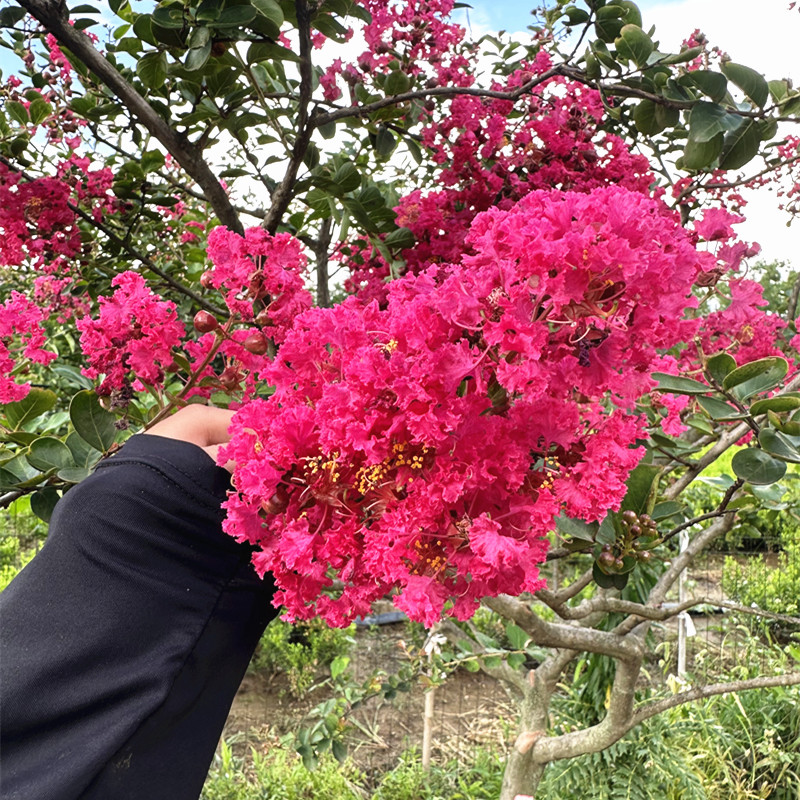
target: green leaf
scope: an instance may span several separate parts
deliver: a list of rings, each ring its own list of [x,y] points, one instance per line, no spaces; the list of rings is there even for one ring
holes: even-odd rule
[[[136,71],[142,82],[145,86],[151,89],[158,89],[164,84],[167,74],[167,59],[166,52],[160,51],[148,54],[138,61]]]
[[[3,405],[0,405],[0,411],[5,417],[11,430],[20,430],[25,424],[49,411],[56,405],[57,397],[55,393],[49,390],[32,388],[23,400]]]
[[[724,141],[724,137],[722,133],[718,133],[714,138],[707,142],[700,143],[688,138],[685,146],[683,155],[678,163],[679,168],[690,170],[701,170],[712,166],[722,151]]]
[[[395,149],[397,145],[397,141],[393,133],[384,125],[378,126],[378,132],[375,138],[375,143],[374,148],[377,154],[380,158],[385,159],[389,157]]]
[[[279,30],[284,20],[284,14],[279,4],[273,0],[251,0],[252,5],[255,7],[257,12],[271,22]]]
[[[331,745],[332,753],[335,759],[342,765],[347,760],[348,750],[347,745],[339,739],[333,739]]]
[[[728,134],[725,138],[719,165],[719,169],[732,170],[739,169],[750,161],[758,154],[761,144],[761,125],[756,119],[748,119],[736,130]]]
[[[745,416],[736,408],[728,403],[713,397],[698,396],[697,401],[702,408],[712,419],[717,420],[726,421],[743,418]]]
[[[152,15],[152,22],[162,28],[169,29],[182,29],[187,22],[184,18],[183,7],[179,4],[172,4],[168,6],[156,8]]]
[[[333,181],[336,185],[339,191],[344,194],[354,191],[361,185],[361,176],[356,167],[352,162],[346,160],[337,170],[333,177]]]
[[[522,653],[509,653],[506,659],[508,664],[511,668],[516,670],[522,668],[526,664],[527,658],[526,654]]]
[[[114,442],[116,437],[115,416],[102,408],[94,391],[89,390],[77,393],[72,399],[70,406],[70,418],[76,433],[90,445],[101,452],[106,452]]]
[[[764,450],[774,456],[784,461],[789,461],[795,463],[800,463],[800,449],[797,448],[800,443],[800,437],[793,437],[784,434],[771,428],[763,428],[759,433],[758,440]]]
[[[31,121],[34,125],[40,124],[52,114],[52,107],[49,103],[42,99],[32,101],[28,109]]]
[[[81,437],[75,431],[67,435],[66,444],[70,450],[74,464],[79,467],[89,468],[95,465],[103,454],[90,445]]]
[[[49,523],[56,505],[60,497],[58,491],[52,487],[45,487],[32,494],[30,499],[31,511],[40,519],[46,523]]]
[[[257,14],[257,10],[250,4],[227,7],[223,9],[214,23],[215,27],[234,27],[245,26],[256,18]]]
[[[250,45],[247,52],[247,62],[250,64],[263,61],[286,61],[299,62],[299,56],[289,49],[277,44],[261,42],[255,42]]]
[[[186,43],[189,48],[198,48],[202,47],[209,42],[211,36],[209,28],[201,26],[193,29],[191,33],[187,39]]]
[[[6,102],[5,106],[5,110],[12,119],[22,125],[27,125],[29,122],[29,116],[28,111],[25,105],[14,100]]]
[[[389,73],[384,84],[384,90],[387,95],[397,95],[407,92],[411,85],[411,80],[405,73],[400,70],[392,70]]]
[[[388,234],[384,241],[387,247],[394,249],[406,249],[412,247],[416,240],[413,233],[409,229],[404,227],[400,227]]]
[[[87,478],[91,473],[90,469],[83,467],[67,467],[58,471],[57,476],[62,480],[68,483],[76,484]]]
[[[210,39],[202,46],[188,50],[184,59],[184,65],[187,71],[192,72],[202,69],[207,63],[211,53],[212,45]]]
[[[590,18],[589,13],[583,9],[580,9],[574,6],[569,6],[564,9],[564,14],[568,20],[568,25],[578,25],[587,22]]]
[[[615,39],[615,46],[618,54],[623,57],[632,60],[636,65],[641,67],[645,66],[650,55],[654,50],[654,45],[651,39],[637,24],[627,24],[622,27],[619,37]]]
[[[12,6],[0,10],[0,27],[12,27],[24,18],[27,12],[26,9],[19,6]]]
[[[630,474],[626,482],[627,490],[619,510],[623,511],[629,509],[635,511],[638,515],[647,512],[654,485],[661,471],[659,467],[649,464],[639,464]]]
[[[689,136],[691,140],[697,143],[709,142],[720,133],[725,133],[736,130],[742,123],[742,118],[737,115],[731,114],[717,104],[704,101],[699,101],[692,107],[689,118]]]
[[[717,384],[721,385],[728,374],[735,370],[737,365],[735,359],[729,354],[725,352],[721,352],[708,358],[705,368],[706,371]]]
[[[657,390],[662,392],[691,395],[702,394],[712,391],[711,387],[699,381],[690,378],[686,378],[659,372],[655,372],[651,374],[658,382]]]
[[[721,102],[724,98],[727,92],[727,80],[725,76],[717,72],[706,70],[694,70],[686,73],[680,80],[682,84],[695,86],[715,103]]]
[[[750,413],[755,416],[771,411],[778,413],[789,411],[800,408],[800,396],[796,394],[786,394],[771,398],[768,398],[756,401],[750,408]]]
[[[730,465],[737,476],[755,485],[766,485],[774,483],[783,477],[787,468],[785,462],[775,458],[762,450],[750,448],[738,451],[733,457]]]
[[[609,589],[615,588],[620,589],[624,588],[628,579],[627,575],[613,574],[607,574],[602,571],[596,560],[593,565],[593,578],[596,584],[602,588]]]
[[[73,466],[73,461],[71,451],[64,442],[54,437],[42,437],[35,440],[30,446],[26,456],[27,461],[35,468],[43,472]]]
[[[637,130],[647,135],[655,135],[665,129],[664,118],[657,113],[658,107],[653,101],[644,99],[634,108],[633,117]]]
[[[695,46],[697,47],[687,48],[681,51],[680,53],[667,55],[661,58],[658,63],[666,65],[671,65],[683,63],[691,61],[703,53],[704,49],[702,46]]]
[[[594,541],[599,526],[596,522],[588,523],[581,520],[570,518],[562,514],[555,518],[555,523],[558,530],[562,533],[571,536],[572,538],[590,542]]]
[[[656,521],[670,518],[678,515],[682,515],[684,511],[684,505],[676,501],[663,501],[655,505],[651,513],[652,519]]]
[[[330,668],[331,676],[334,680],[344,673],[350,662],[350,658],[346,656],[338,656],[330,663]]]
[[[749,67],[731,62],[721,64],[721,70],[725,76],[740,88],[750,100],[758,106],[763,108],[769,96],[769,86],[763,76]]]
[[[788,373],[788,362],[782,357],[767,357],[746,364],[734,370],[726,376],[723,382],[723,388],[727,391],[732,391],[739,400],[745,400],[754,395],[772,388],[778,385]]]
[[[506,625],[505,629],[506,635],[512,647],[517,650],[524,650],[527,645],[531,640],[530,636],[524,629],[512,622],[511,622]]]

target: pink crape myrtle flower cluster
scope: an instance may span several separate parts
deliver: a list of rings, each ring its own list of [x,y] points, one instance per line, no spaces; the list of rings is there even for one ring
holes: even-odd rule
[[[208,235],[208,253],[214,267],[204,275],[204,283],[223,292],[228,309],[241,320],[249,321],[254,319],[253,302],[266,300],[267,304],[263,312],[261,324],[268,326],[269,334],[276,342],[280,342],[296,316],[311,306],[312,300],[310,293],[305,289],[302,276],[306,263],[301,243],[287,232],[273,236],[261,228],[248,228],[243,237],[223,227],[217,227]]]
[[[126,271],[115,277],[111,285],[117,288],[111,296],[99,298],[99,314],[96,320],[87,315],[75,323],[81,333],[80,344],[88,363],[82,373],[93,379],[104,376],[97,390],[100,395],[129,392],[132,379],[151,386],[162,382],[165,370],[173,364],[172,348],[180,343],[185,333],[184,325],[178,318],[175,304],[162,299],[148,288],[143,277],[138,272]]]
[[[538,590],[542,586],[537,567],[546,557],[548,532],[559,513],[596,521],[621,502],[627,477],[642,455],[643,420],[632,411],[635,400],[654,385],[649,373],[664,360],[657,352],[693,336],[697,323],[683,318],[693,301],[690,287],[714,257],[696,250],[692,236],[659,200],[616,186],[587,192],[534,191],[511,207],[481,213],[471,226],[464,257],[391,282],[384,306],[352,297],[335,308],[309,310],[297,319],[263,378],[276,388],[273,397],[249,401],[234,416],[231,441],[219,457],[236,461],[225,529],[236,538],[258,546],[254,561],[259,573],[272,572],[279,588],[276,599],[293,619],[320,616],[339,627],[369,610],[372,601],[393,590],[396,606],[429,626],[444,613],[468,619],[483,596]]]
[[[12,291],[10,296],[0,307],[0,404],[19,401],[26,397],[30,389],[30,383],[18,383],[12,375],[12,371],[18,370],[23,358],[39,364],[48,364],[57,357],[56,353],[43,349],[46,342],[46,334],[42,325],[44,314],[38,306],[19,292]]]

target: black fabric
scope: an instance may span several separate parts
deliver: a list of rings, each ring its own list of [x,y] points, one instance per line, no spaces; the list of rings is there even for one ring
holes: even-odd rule
[[[270,602],[274,589],[270,579],[259,580],[250,563],[250,549],[221,532],[222,503],[230,478],[202,449],[185,442],[148,435],[134,437],[115,455],[100,464],[94,474],[64,495],[57,505],[44,548],[0,596],[0,678],[0,796],[5,800],[195,800],[199,795],[230,705],[263,629],[276,612]]]

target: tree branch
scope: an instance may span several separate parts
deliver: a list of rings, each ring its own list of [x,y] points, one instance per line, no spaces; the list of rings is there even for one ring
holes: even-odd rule
[[[724,683],[712,684],[702,687],[697,687],[664,699],[647,704],[635,711],[629,724],[628,730],[644,721],[669,709],[686,703],[718,695],[749,690],[791,686],[800,684],[800,671],[786,673],[782,675],[766,676]]]
[[[76,57],[80,59],[119,99],[135,119],[152,133],[202,189],[221,223],[238,233],[243,233],[242,225],[224,189],[202,156],[202,152],[171,128],[169,124],[160,117],[147,101],[95,47],[86,34],[70,25],[68,9],[65,3],[58,0],[19,0],[20,4],[49,32]]]
[[[638,642],[623,638],[613,633],[577,626],[546,622],[535,614],[527,605],[515,598],[504,594],[497,597],[484,599],[484,603],[491,609],[507,619],[511,619],[531,636],[535,644],[542,646],[601,653],[620,659],[630,659],[638,657],[641,649]]]
[[[309,108],[312,92],[312,78],[310,18],[310,12],[307,0],[295,0],[295,5],[298,27],[300,58],[299,68],[300,74],[300,86],[297,119],[297,134],[288,166],[283,178],[272,194],[271,199],[271,206],[263,220],[262,225],[269,233],[274,234],[292,199],[292,192],[299,170],[309,146],[314,128],[319,124],[314,117],[309,118]]]

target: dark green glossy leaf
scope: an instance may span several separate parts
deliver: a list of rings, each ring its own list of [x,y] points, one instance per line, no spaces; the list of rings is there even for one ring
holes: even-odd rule
[[[627,574],[605,574],[595,560],[593,567],[593,578],[596,584],[602,588],[610,589],[614,588],[619,589],[623,589],[627,583],[628,578]]]
[[[689,378],[682,377],[660,372],[653,372],[652,377],[658,381],[657,390],[662,392],[691,395],[698,394],[703,394],[712,391],[709,386],[699,381]]]
[[[785,462],[775,458],[762,450],[751,448],[747,448],[736,453],[733,457],[731,465],[736,475],[754,485],[766,485],[774,483],[782,478],[787,468]]]
[[[82,467],[67,467],[58,471],[57,476],[62,480],[68,483],[76,484],[86,479],[91,473],[90,469]]]
[[[763,108],[769,96],[769,87],[763,76],[749,67],[731,62],[721,64],[721,70],[725,76],[740,88],[750,100],[758,106]]]
[[[778,385],[788,373],[788,362],[782,357],[768,357],[751,362],[736,369],[727,375],[723,382],[723,388],[734,393],[739,400],[745,400],[754,395],[772,388]]]
[[[622,511],[630,509],[639,514],[645,513],[649,510],[651,497],[656,480],[661,472],[660,468],[651,464],[639,464],[630,474],[626,482],[627,490],[622,502],[620,509]]]
[[[716,160],[722,151],[724,140],[724,134],[719,133],[708,142],[699,142],[689,139],[686,144],[683,155],[678,164],[680,168],[691,170],[699,170],[710,167]]]
[[[92,390],[77,393],[72,399],[70,406],[70,418],[76,433],[90,445],[99,451],[106,452],[114,442],[116,436],[115,419],[114,415],[102,408],[96,395]]]
[[[273,0],[251,0],[252,5],[254,6],[259,14],[267,19],[279,30],[284,20],[284,14],[279,4]]]
[[[691,85],[696,87],[707,96],[715,103],[721,102],[724,98],[727,92],[727,79],[723,74],[708,70],[693,70],[686,73],[679,81],[685,85]]]
[[[374,148],[379,157],[385,159],[389,157],[397,146],[397,140],[394,134],[385,125],[380,125],[376,136]]]
[[[756,401],[750,408],[750,413],[755,416],[771,411],[780,413],[800,408],[800,396],[793,394],[786,394],[771,398],[768,398]]]
[[[749,162],[758,154],[761,143],[761,126],[758,120],[748,119],[738,128],[725,137],[722,153],[719,164],[719,169],[732,170],[739,169]]]
[[[615,39],[615,47],[619,55],[632,61],[640,67],[645,66],[650,55],[654,50],[654,45],[651,39],[637,24],[627,24],[622,27],[619,37]]]
[[[409,248],[413,246],[416,240],[413,233],[408,228],[400,227],[388,234],[384,240],[387,247],[400,250]]]
[[[387,76],[384,84],[384,88],[387,95],[396,95],[404,93],[410,88],[411,80],[405,73],[400,70],[391,70]]]
[[[51,105],[43,99],[38,99],[31,102],[28,111],[30,116],[31,122],[35,125],[41,124],[45,120],[51,115],[53,110]]]
[[[189,72],[193,72],[202,69],[207,63],[211,53],[212,45],[210,39],[202,46],[188,50],[184,60],[184,66]]]
[[[30,500],[31,510],[38,518],[47,523],[49,523],[56,505],[60,497],[58,491],[53,487],[45,487],[38,490],[32,494]]]
[[[596,522],[592,523],[588,523],[581,520],[570,518],[562,514],[555,518],[555,522],[557,529],[562,533],[570,536],[575,539],[590,542],[594,541],[599,526]]]
[[[30,120],[27,108],[24,104],[17,101],[10,100],[5,103],[5,111],[12,119],[22,125],[27,125]]]
[[[735,370],[737,365],[735,359],[729,354],[725,352],[720,352],[707,359],[705,370],[717,384],[721,385],[728,374]]]
[[[183,7],[179,4],[173,4],[169,6],[156,8],[152,15],[152,22],[162,28],[169,29],[182,29],[186,23],[183,12]]]
[[[720,133],[724,134],[735,130],[741,125],[743,120],[740,116],[730,113],[717,104],[699,100],[692,108],[689,119],[689,136],[692,141],[699,143],[709,142]]]
[[[47,436],[36,439],[30,446],[25,458],[33,467],[43,472],[53,469],[60,469],[66,467],[73,466],[72,454],[66,444],[59,439]]]
[[[159,88],[164,84],[167,74],[167,61],[166,52],[151,52],[139,60],[136,67],[136,71],[145,86],[151,89],[155,89]]]
[[[56,405],[57,397],[53,391],[36,388],[32,388],[23,400],[8,404],[0,405],[0,414],[4,415],[10,428],[14,430],[19,430],[27,423],[49,411]]]
[[[76,433],[72,432],[68,436],[66,440],[66,444],[71,453],[74,464],[79,467],[89,468],[98,462],[102,455],[100,451],[97,450]]]
[[[27,12],[26,9],[15,5],[14,6],[3,8],[0,12],[0,27],[12,27],[24,18]]]
[[[655,135],[665,129],[666,125],[662,124],[662,120],[657,117],[657,106],[653,101],[645,99],[640,101],[634,110],[633,117],[637,130],[647,135]]]
[[[744,416],[738,409],[728,403],[714,397],[709,397],[699,396],[696,401],[710,417],[715,420],[731,420],[744,418]]]
[[[800,463],[800,437],[793,437],[784,434],[771,428],[763,428],[759,433],[759,442],[764,450],[774,456],[782,460],[796,463]]]
[[[254,20],[257,15],[257,10],[251,5],[241,5],[225,7],[214,22],[214,27],[234,27],[245,26]]]
[[[578,8],[574,6],[569,6],[564,9],[564,13],[568,20],[568,25],[577,25],[585,23],[590,19],[590,15],[586,10]]]

